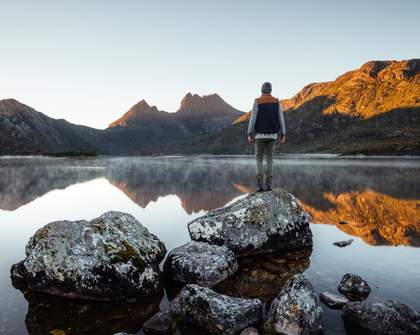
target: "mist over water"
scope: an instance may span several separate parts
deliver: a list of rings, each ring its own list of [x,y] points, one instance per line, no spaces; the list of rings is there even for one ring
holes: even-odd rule
[[[27,242],[37,229],[54,220],[92,219],[109,210],[129,212],[163,241],[169,250],[188,241],[187,223],[209,210],[223,206],[254,191],[255,167],[252,157],[174,157],[144,157],[79,159],[25,158],[0,158],[0,292],[3,302],[0,306],[0,334],[42,334],[55,329],[78,329],[78,333],[98,332],[106,334],[125,330],[139,333],[143,322],[161,306],[167,305],[166,298],[143,305],[135,304],[128,306],[72,304],[36,296],[25,299],[21,292],[13,288],[9,276],[10,266],[24,258],[24,249]],[[295,195],[313,218],[314,247],[312,253],[261,258],[253,264],[245,264],[240,272],[216,289],[233,295],[259,297],[268,303],[291,274],[304,271],[318,293],[324,290],[335,292],[343,273],[354,272],[365,278],[373,289],[369,301],[396,299],[420,310],[420,257],[420,160],[412,158],[360,158],[304,155],[283,157],[275,160],[274,183]],[[326,309],[326,334],[339,333],[343,330],[339,312]],[[355,238],[353,244],[345,248],[338,248],[331,243],[347,238]],[[89,312],[76,313],[88,307]],[[66,315],[65,308],[75,312]]]

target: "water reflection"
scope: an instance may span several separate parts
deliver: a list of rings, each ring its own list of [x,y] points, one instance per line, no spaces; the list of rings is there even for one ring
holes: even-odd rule
[[[43,158],[19,159],[0,159],[0,234],[1,238],[0,269],[0,292],[4,298],[0,310],[0,334],[47,334],[52,332],[109,334],[120,331],[137,333],[146,319],[158,309],[159,301],[153,301],[146,304],[93,304],[26,295],[26,299],[10,285],[9,267],[23,258],[25,246],[30,236],[40,227],[51,221],[62,219],[91,219],[110,209],[129,212],[164,241],[169,250],[190,240],[185,224],[208,210],[220,207],[254,190],[254,160],[242,158],[161,157],[147,158],[47,159]],[[420,160],[349,159],[341,158],[327,159],[285,158],[275,162],[275,182],[297,196],[319,224],[313,225],[314,247],[312,253],[299,252],[286,255],[266,255],[256,259],[240,259],[240,269],[232,278],[214,288],[221,292],[238,296],[257,297],[269,302],[292,274],[304,271],[318,293],[325,290],[335,292],[343,273],[356,272],[368,281],[373,289],[369,301],[396,299],[418,309],[420,271],[418,265],[418,248],[389,248],[376,245],[402,245],[419,246],[420,226]],[[325,308],[327,334],[342,334],[344,330],[339,313]],[[338,249],[331,242],[349,238],[348,234],[360,237],[349,247]],[[159,305],[167,308],[168,300],[164,298]],[[337,223],[341,220],[348,221],[344,226]],[[167,297],[173,293],[167,286]],[[191,330],[182,330],[183,335]]]
[[[304,208],[311,214],[315,222],[321,223],[334,224],[340,229],[350,235],[361,237],[367,243],[373,245],[408,245],[420,247],[420,200],[404,199],[400,199],[368,189],[363,190],[343,193],[340,194],[324,193],[323,197],[334,206],[325,210],[321,210],[304,204]],[[346,224],[339,224],[340,220],[346,222]]]
[[[301,250],[285,254],[275,254],[261,255],[254,257],[246,257],[238,259],[239,267],[238,271],[230,278],[216,286],[215,290],[221,293],[237,297],[258,298],[265,302],[271,302],[278,294],[288,279],[294,275],[305,271],[310,266],[310,257],[312,250]]]
[[[51,190],[58,189],[77,183],[100,177],[105,178],[138,205],[143,208],[169,194],[178,196],[186,213],[190,214],[209,210],[223,206],[242,194],[254,191],[254,167],[252,159],[241,159],[172,157],[174,158],[129,158],[78,160],[49,160],[6,162],[0,162],[0,209],[14,210],[30,202]],[[351,235],[359,236],[367,243],[374,245],[403,245],[420,246],[420,163],[415,160],[397,164],[393,161],[330,159],[308,160],[284,159],[276,161],[275,172],[275,183],[292,193],[301,200],[306,210],[312,214],[316,223],[336,224],[338,228]],[[338,225],[341,220],[347,221],[348,225]]]
[[[162,297],[160,296],[155,297],[141,303],[111,304],[113,303],[90,302],[60,299],[61,298],[39,294],[31,293],[24,296],[28,302],[28,310],[25,321],[27,330],[30,335],[36,335],[53,334],[60,335],[64,334],[68,335],[77,334],[114,334],[122,331],[134,334],[139,331],[144,323],[146,321],[159,310],[159,304]]]

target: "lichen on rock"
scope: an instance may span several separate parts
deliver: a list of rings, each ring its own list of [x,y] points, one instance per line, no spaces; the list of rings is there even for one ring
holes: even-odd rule
[[[162,287],[159,263],[163,258],[166,252],[164,244],[144,227],[131,215],[124,213],[110,211],[91,221],[82,220],[78,221],[56,221],[48,224],[37,231],[29,241],[26,247],[26,258],[21,262],[12,266],[11,273],[13,282],[17,288],[24,288],[31,291],[47,293],[63,297],[100,300],[112,300],[127,297],[142,297],[152,295],[158,292]]]
[[[323,334],[323,323],[322,308],[311,283],[307,280],[303,274],[297,274],[290,279],[277,297],[273,300],[264,325],[265,334],[291,334],[314,335]]]
[[[211,287],[223,281],[233,274],[238,268],[237,261],[233,252],[224,246],[211,245],[207,243],[191,241],[183,245],[172,250],[166,259],[164,265],[164,272],[167,280],[179,285],[192,284],[197,284],[202,286]]]
[[[262,316],[262,302],[258,299],[251,299],[235,298],[217,293],[211,289],[192,284],[185,286],[178,295],[170,304],[170,311],[177,323],[191,324],[200,328],[211,334],[224,334],[229,335],[238,334],[244,329],[250,326],[258,324],[261,320]]]
[[[224,245],[234,251],[236,255],[242,256],[261,253],[280,251],[289,251],[312,246],[312,235],[309,225],[311,217],[300,207],[299,202],[294,196],[282,189],[276,189],[270,192],[256,193],[252,194],[225,207],[210,211],[205,215],[194,220],[187,225],[192,239],[218,245]]]

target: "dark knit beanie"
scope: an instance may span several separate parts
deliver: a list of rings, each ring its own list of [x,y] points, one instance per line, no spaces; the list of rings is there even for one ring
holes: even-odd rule
[[[272,91],[272,86],[270,82],[266,82],[262,85],[261,90],[261,92],[264,94],[270,94]]]

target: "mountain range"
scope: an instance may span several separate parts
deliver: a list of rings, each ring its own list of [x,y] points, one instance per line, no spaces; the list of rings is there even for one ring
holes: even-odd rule
[[[343,74],[333,81],[309,84],[290,99],[281,100],[287,128],[287,144],[277,147],[280,153],[312,153],[420,155],[420,58],[404,61],[371,61],[356,69]],[[0,154],[45,154],[69,152],[92,152],[115,155],[150,154],[250,154],[254,148],[246,143],[246,130],[249,113],[241,112],[227,103],[217,94],[200,95],[188,93],[182,100],[177,111],[172,113],[160,110],[155,106],[150,106],[144,99],[137,103],[120,118],[110,124],[108,128],[101,130],[74,124],[61,119],[53,119],[13,99],[0,100]]]

